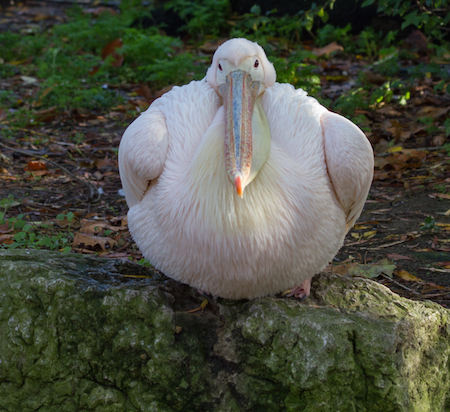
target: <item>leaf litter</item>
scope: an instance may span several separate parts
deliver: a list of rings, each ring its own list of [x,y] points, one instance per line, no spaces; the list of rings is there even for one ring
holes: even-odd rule
[[[156,89],[149,83],[121,84],[119,92],[127,99],[106,112],[77,109],[64,112],[55,107],[41,108],[40,100],[29,107],[34,116],[24,118],[22,126],[12,125],[8,115],[14,108],[2,105],[0,109],[0,222],[0,247],[43,247],[66,252],[84,253],[143,262],[142,255],[133,242],[127,227],[125,200],[120,191],[121,187],[117,166],[117,148],[125,127],[156,98],[171,88],[172,84]],[[408,91],[409,99],[385,99],[366,107],[352,109],[358,124],[363,127],[376,153],[374,181],[362,216],[346,238],[345,244],[327,270],[345,276],[363,276],[377,281],[403,296],[413,299],[429,299],[450,308],[450,175],[449,117],[450,97],[448,92],[434,90],[442,83],[431,75],[416,79]],[[341,93],[356,90],[358,72],[363,72],[362,81],[381,89],[390,78],[374,72],[364,59],[353,59],[343,54],[343,46],[333,42],[321,48],[311,48],[318,61],[313,61],[319,72],[322,97],[335,101]],[[40,86],[39,78],[23,74],[0,80],[0,88],[15,95],[15,107],[24,105]],[[100,66],[93,66],[86,76],[93,76],[108,59],[115,68],[122,66],[126,58],[120,51],[123,41],[118,38],[100,48]],[[25,27],[18,14],[29,13],[35,23],[45,21],[48,26],[67,21],[60,9],[48,20],[30,6],[24,11],[18,7],[10,9],[11,27]],[[197,46],[201,53],[211,56],[220,42],[206,42]],[[20,61],[9,61],[11,67],[24,67],[32,61],[33,55]],[[411,38],[427,53],[423,37],[417,34]],[[54,92],[55,86],[48,86],[41,95],[41,99]],[[5,133],[14,134],[14,140],[4,138]],[[276,49],[280,45],[275,38],[271,46]],[[335,110],[345,112],[345,107],[337,105]],[[193,52],[192,46],[185,45],[185,51]],[[101,11],[86,11],[93,14]]]

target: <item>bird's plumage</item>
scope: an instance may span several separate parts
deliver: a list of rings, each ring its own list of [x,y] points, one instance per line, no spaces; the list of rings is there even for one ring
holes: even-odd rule
[[[225,170],[225,114],[221,99],[206,79],[175,88],[157,100],[129,126],[124,135],[119,150],[120,175],[129,207],[128,222],[131,234],[145,257],[166,275],[207,292],[227,298],[251,298],[277,293],[309,279],[325,267],[342,245],[344,237],[361,213],[371,182],[373,170],[373,154],[368,140],[355,125],[343,117],[330,112],[302,90],[287,84],[271,83],[260,98],[269,123],[271,138],[270,154],[258,174],[245,190],[243,200],[239,197]],[[249,48],[253,43],[240,39]]]

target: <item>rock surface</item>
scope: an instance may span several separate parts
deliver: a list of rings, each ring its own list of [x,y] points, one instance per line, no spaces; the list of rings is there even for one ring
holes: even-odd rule
[[[244,301],[211,299],[203,311],[186,312],[199,307],[204,298],[191,288],[167,279],[162,275],[129,263],[54,252],[0,250],[0,411],[43,412],[203,411],[208,412],[261,411],[349,412],[380,411],[403,411],[434,412],[450,410],[449,312],[436,304],[404,300],[382,286],[369,280],[322,274],[314,279],[311,298],[304,302],[275,297]],[[129,275],[153,277],[130,278]]]

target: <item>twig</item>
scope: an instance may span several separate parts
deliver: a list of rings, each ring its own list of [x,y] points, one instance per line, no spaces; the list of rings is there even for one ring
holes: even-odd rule
[[[423,267],[419,268],[421,269],[434,272],[446,273],[450,273],[450,269],[446,269],[430,268]]]
[[[75,175],[66,168],[51,160],[42,156],[33,153],[25,150],[13,148],[0,142],[0,146],[12,151],[23,154],[24,155],[38,158],[44,161],[49,163],[55,167],[61,169],[65,174],[74,179],[84,184],[88,187],[89,191],[88,199],[98,200],[101,197],[96,187],[86,180],[82,179]],[[95,194],[95,199],[93,198]]]
[[[417,151],[432,151],[445,150],[444,146],[435,146],[431,147],[425,147],[414,149],[412,150]],[[375,154],[375,157],[385,157],[397,152],[382,152],[384,153]],[[408,149],[401,149],[403,150],[399,150],[397,153],[402,151],[405,150],[410,150]]]
[[[408,291],[413,294],[418,295],[420,295],[421,294],[407,287],[396,281],[392,278],[382,273],[381,272],[381,276],[382,276],[390,281],[391,281],[397,285],[398,286]]]

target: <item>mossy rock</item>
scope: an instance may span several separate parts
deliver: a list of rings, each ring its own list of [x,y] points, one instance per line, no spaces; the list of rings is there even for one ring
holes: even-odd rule
[[[435,303],[410,301],[369,280],[324,274],[314,278],[311,298],[305,301],[274,297],[237,301],[210,298],[204,310],[188,312],[199,307],[204,299],[198,292],[151,270],[122,261],[100,259],[79,255],[30,250],[0,250],[0,411],[43,412],[203,411],[210,412],[257,411],[351,412],[378,411],[382,412],[399,411],[435,412],[450,410],[449,377],[450,332],[448,311]]]

